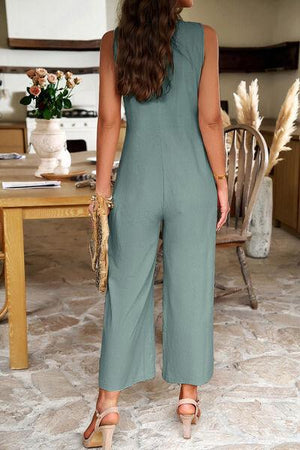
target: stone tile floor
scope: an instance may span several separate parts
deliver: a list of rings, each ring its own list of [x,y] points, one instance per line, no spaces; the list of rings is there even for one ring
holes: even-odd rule
[[[300,335],[299,270],[299,240],[282,230],[274,227],[270,256],[266,259],[248,259],[259,302],[258,310],[250,310],[245,292],[215,300],[215,371],[210,381],[199,388],[202,416],[190,440],[184,440],[175,413],[179,385],[166,383],[161,377],[161,285],[155,288],[155,316],[157,332],[157,375],[154,380],[138,383],[122,392],[120,402],[121,420],[114,436],[114,449],[242,449],[300,449],[299,421],[299,339]],[[47,221],[25,222],[25,240],[30,366],[28,370],[10,371],[8,367],[8,329],[7,320],[0,323],[0,367],[1,373],[0,450],[35,449],[43,450],[81,449],[81,435],[92,414],[97,394],[97,377],[104,298],[96,293],[87,250],[87,219],[71,219]],[[217,280],[237,287],[242,281],[234,249],[228,251],[217,250]],[[0,290],[0,301],[4,298],[3,284]]]

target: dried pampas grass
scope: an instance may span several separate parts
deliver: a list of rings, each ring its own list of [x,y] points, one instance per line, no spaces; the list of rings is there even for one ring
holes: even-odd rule
[[[247,92],[246,82],[243,79],[238,86],[237,92],[233,94],[235,102],[237,114],[237,122],[241,124],[245,124],[251,126],[257,130],[259,130],[263,117],[260,116],[259,111],[258,79],[252,80],[249,86],[249,92]],[[251,144],[252,137],[247,133],[246,140],[246,146],[248,149]],[[238,133],[238,140],[240,146],[241,144],[241,133]]]
[[[242,124],[246,124],[251,126],[258,130],[264,117],[260,116],[258,107],[259,103],[258,86],[258,82],[257,78],[251,82],[249,86],[249,93],[247,92],[246,83],[243,79],[238,86],[236,93],[233,93],[234,98],[237,112],[237,122]]]
[[[223,124],[223,126],[224,128],[230,125],[231,125],[231,121],[229,116],[226,111],[221,108],[220,107],[221,112],[221,116]]]
[[[291,148],[285,145],[290,141],[292,135],[296,128],[294,123],[297,119],[299,106],[299,89],[300,81],[298,77],[290,88],[282,105],[276,122],[274,134],[270,150],[269,162],[264,176],[268,176],[271,170],[277,163],[284,159],[278,157],[280,152],[291,150]]]

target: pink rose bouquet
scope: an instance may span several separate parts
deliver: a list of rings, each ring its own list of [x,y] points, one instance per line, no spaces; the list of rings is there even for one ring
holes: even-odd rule
[[[26,89],[29,94],[20,99],[20,103],[24,105],[29,105],[33,100],[35,103],[35,117],[48,120],[52,118],[58,118],[62,117],[62,109],[68,109],[72,107],[72,104],[70,99],[74,87],[82,81],[80,77],[73,77],[73,73],[69,71],[65,73],[59,70],[54,73],[48,73],[46,69],[42,68],[38,68],[34,69],[30,69],[26,72],[27,76],[31,79],[32,85]],[[60,84],[64,81],[64,85]]]

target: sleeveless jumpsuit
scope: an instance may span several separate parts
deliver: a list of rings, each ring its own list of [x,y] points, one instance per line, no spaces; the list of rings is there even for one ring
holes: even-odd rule
[[[115,205],[108,216],[110,231],[108,246],[109,270],[104,312],[101,353],[99,363],[99,387],[110,391],[120,390],[156,376],[153,286],[156,256],[161,222],[163,226],[163,359],[162,378],[170,383],[201,385],[212,377],[214,365],[213,340],[213,322],[217,196],[216,184],[208,160],[198,123],[198,87],[204,56],[204,33],[203,24],[179,19],[171,41],[174,61],[174,71],[165,79],[163,95],[159,98],[154,97],[143,103],[128,95],[123,97],[127,123],[126,133],[113,192]],[[114,56],[116,59],[118,26],[114,34]]]

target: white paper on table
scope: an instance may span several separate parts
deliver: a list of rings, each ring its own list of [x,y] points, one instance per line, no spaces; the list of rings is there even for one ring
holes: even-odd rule
[[[39,188],[57,188],[61,187],[61,181],[57,180],[49,180],[45,181],[32,181],[6,182],[2,181],[2,188],[5,189],[18,189]]]
[[[20,154],[16,152],[11,152],[13,153],[0,153],[0,160],[7,160],[18,159],[22,159],[26,158],[26,155],[24,154]]]

